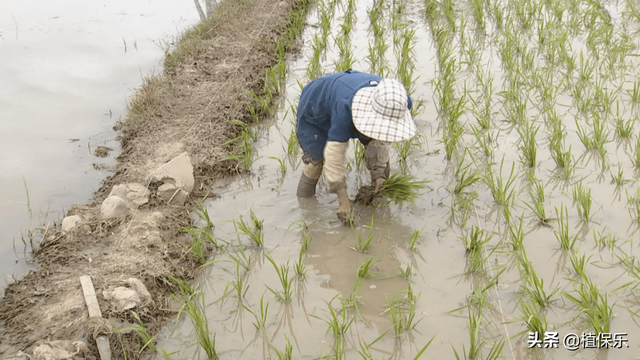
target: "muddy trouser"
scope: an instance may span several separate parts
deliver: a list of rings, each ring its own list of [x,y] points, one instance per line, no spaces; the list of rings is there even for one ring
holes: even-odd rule
[[[316,187],[318,181],[322,173],[324,159],[319,160],[314,162],[309,154],[304,154],[302,158],[305,165],[298,185],[297,192],[297,196],[304,198],[311,197],[315,195]]]
[[[365,151],[364,155],[366,166],[370,173],[372,184],[379,178],[388,179],[390,173],[389,152],[390,143],[386,143],[378,140],[371,140],[365,147]]]

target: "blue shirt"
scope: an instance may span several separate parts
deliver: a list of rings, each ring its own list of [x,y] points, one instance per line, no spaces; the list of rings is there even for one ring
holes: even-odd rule
[[[304,152],[310,156],[314,162],[322,160],[324,147],[327,141],[347,142],[349,139],[358,138],[365,146],[371,139],[357,131],[353,124],[351,109],[352,100],[356,92],[362,88],[369,86],[376,86],[382,78],[378,76],[352,70],[348,70],[344,72],[322,76],[313,80],[303,88],[298,105],[296,130],[299,143]],[[411,100],[408,96],[408,108],[411,109]]]

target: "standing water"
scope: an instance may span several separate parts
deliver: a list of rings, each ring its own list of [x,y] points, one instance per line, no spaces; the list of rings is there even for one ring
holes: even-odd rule
[[[97,1],[65,0],[58,2],[10,1],[3,2],[0,17],[0,76],[2,82],[0,89],[0,207],[0,273],[6,279],[0,283],[0,289],[15,275],[27,270],[28,249],[25,245],[37,228],[58,222],[72,204],[90,201],[91,195],[114,167],[119,145],[113,126],[125,116],[126,100],[142,82],[144,76],[162,71],[161,61],[164,50],[181,31],[197,21],[199,12],[191,1]],[[98,147],[110,148],[102,156],[93,155]]]

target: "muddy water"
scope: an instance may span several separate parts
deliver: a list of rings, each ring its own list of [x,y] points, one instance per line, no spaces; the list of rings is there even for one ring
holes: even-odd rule
[[[496,49],[504,39],[499,31],[493,38],[473,38],[470,33],[467,41],[487,41],[480,49],[481,69],[494,76],[491,131],[495,138],[492,157],[484,157],[471,130],[476,121],[469,107],[463,118],[465,130],[459,145],[459,154],[446,161],[434,82],[440,74],[431,35],[424,21],[423,1],[408,1],[404,20],[415,33],[416,85],[412,97],[426,102],[416,120],[422,139],[409,158],[409,172],[418,178],[430,180],[429,187],[415,203],[378,208],[356,207],[358,215],[354,229],[341,225],[335,217],[337,201],[321,180],[316,198],[304,200],[295,198],[296,185],[301,171],[300,154],[287,156],[285,148],[295,120],[289,107],[296,104],[300,91],[297,80],[306,83],[305,72],[316,27],[307,28],[302,55],[291,63],[283,105],[274,122],[262,125],[251,174],[219,184],[217,198],[205,204],[216,226],[215,235],[231,245],[213,255],[214,264],[206,267],[199,281],[203,289],[211,332],[215,332],[218,354],[223,358],[270,358],[285,349],[287,337],[293,346],[293,358],[332,358],[334,339],[327,322],[331,314],[330,306],[348,322],[355,319],[346,332],[346,359],[361,358],[362,344],[376,343],[369,348],[374,358],[412,359],[433,336],[434,340],[423,358],[450,359],[470,348],[469,313],[466,305],[481,303],[481,308],[471,307],[480,320],[478,337],[482,339],[482,354],[486,357],[492,344],[503,339],[502,359],[628,359],[637,354],[640,344],[640,329],[629,311],[638,312],[637,291],[622,285],[639,283],[620,264],[620,257],[637,255],[637,225],[630,216],[626,194],[635,194],[638,178],[628,157],[634,148],[613,136],[614,124],[609,118],[608,162],[615,172],[620,165],[628,181],[621,188],[612,183],[609,170],[603,171],[598,160],[581,145],[574,119],[579,117],[569,90],[559,91],[555,109],[565,117],[567,147],[571,145],[577,165],[570,182],[557,179],[547,140],[549,130],[541,115],[535,90],[531,90],[527,116],[540,130],[537,135],[538,163],[533,172],[525,168],[519,159],[519,135],[502,108],[505,73]],[[525,255],[552,298],[545,315],[549,331],[559,332],[559,349],[527,350],[527,330],[521,308],[524,278],[517,265],[502,207],[496,205],[490,190],[481,180],[466,190],[477,195],[465,224],[460,222],[460,210],[454,210],[455,169],[462,158],[483,179],[488,163],[497,163],[488,171],[507,179],[513,166],[514,201],[511,209],[512,219],[523,219]],[[540,226],[527,204],[531,204],[527,172],[534,175],[544,183],[546,199],[544,203],[548,218],[556,218],[554,209],[567,206],[570,233],[577,236],[575,252],[587,259],[585,274],[606,296],[613,312],[611,333],[626,333],[629,347],[570,351],[562,346],[565,334],[589,332],[589,326],[581,320],[584,315],[565,294],[576,296],[575,288],[579,282],[570,260],[571,252],[561,250],[554,232],[558,231],[557,219],[550,219],[550,226]],[[288,264],[291,277],[302,246],[301,221],[307,224],[311,243],[302,258],[307,268],[305,281],[295,280],[291,303],[282,305],[270,289],[281,291],[276,271],[266,257],[267,253],[278,265]],[[168,326],[159,338],[159,347],[179,358],[206,358],[195,344],[192,324],[182,321]],[[353,69],[368,70],[367,46],[370,41],[367,12],[373,1],[356,1],[356,21],[351,42],[357,59]],[[468,257],[463,242],[473,224],[492,236],[483,253],[482,271],[467,275]],[[395,335],[388,303],[408,296],[409,283],[415,299],[414,329]],[[638,75],[638,58],[627,58],[629,67],[624,78],[607,85],[623,103],[623,117],[638,117],[628,102],[629,83]],[[231,221],[249,218],[251,210],[264,223],[265,249],[255,249]],[[593,192],[592,218],[589,223],[580,222],[571,193],[579,180]],[[466,86],[471,96],[478,96],[478,84],[471,67],[465,66],[460,43],[456,41],[454,55],[460,62],[455,91],[460,94]],[[352,198],[360,185],[368,183],[368,175],[350,159],[349,190]],[[355,271],[366,259],[374,259],[373,276],[359,282]],[[254,314],[260,314],[261,299],[268,307],[265,335],[256,330]],[[249,271],[239,270],[229,254],[238,257],[242,248],[253,261]],[[616,236],[616,246],[608,248],[595,245],[594,232]],[[321,67],[326,74],[333,71],[338,49],[329,48]],[[354,250],[359,237],[373,236],[372,246],[365,253]],[[337,37],[345,6],[336,7],[332,33]],[[241,300],[230,284],[240,277],[245,283]],[[407,245],[413,231],[422,231],[414,252]],[[575,37],[571,53],[579,55],[586,39]],[[410,264],[412,269],[409,281],[398,274]],[[396,62],[392,47],[386,56],[392,70]],[[401,169],[395,152],[392,156],[392,173]],[[281,159],[288,165],[284,175],[273,157]],[[318,14],[312,11],[308,23],[319,24]],[[343,313],[340,298],[353,306]],[[486,287],[482,298],[476,292]],[[373,213],[374,227],[368,228]]]
[[[195,22],[199,17],[193,2],[164,1],[160,3],[121,1],[105,1],[91,2],[67,0],[60,2],[4,1],[0,15],[0,74],[3,83],[0,89],[0,170],[0,274],[20,274],[27,269],[22,238],[28,239],[30,230],[58,221],[70,204],[90,201],[92,193],[113,166],[119,149],[113,125],[124,116],[126,100],[141,83],[144,75],[162,71],[163,47],[167,46],[181,30]],[[97,157],[92,154],[99,145],[113,149],[106,158]],[[4,288],[6,281],[0,281],[0,288]]]

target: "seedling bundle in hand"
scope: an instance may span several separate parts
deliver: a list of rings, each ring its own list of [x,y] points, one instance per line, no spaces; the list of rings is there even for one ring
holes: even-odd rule
[[[420,194],[419,190],[425,187],[427,181],[423,180],[417,180],[414,176],[398,173],[394,173],[387,179],[383,183],[380,194],[388,198],[395,203],[400,203],[406,201],[414,201]],[[375,185],[368,185],[360,188],[360,189],[355,199],[355,202],[365,205],[370,205],[379,194],[375,194]]]

